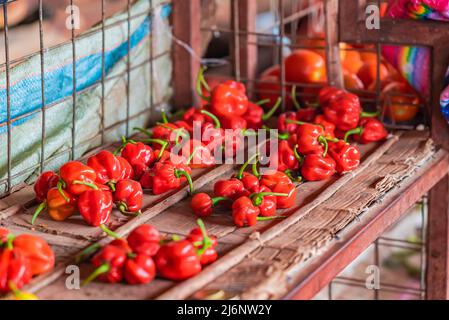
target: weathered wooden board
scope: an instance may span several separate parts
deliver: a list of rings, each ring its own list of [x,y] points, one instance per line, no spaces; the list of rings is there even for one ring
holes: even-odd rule
[[[399,183],[433,155],[433,149],[426,132],[410,132],[402,134],[399,140],[396,135],[383,144],[363,146],[364,164],[357,172],[334,178],[328,181],[298,185],[299,193],[295,207],[283,213],[291,216],[281,221],[258,223],[255,227],[238,229],[233,226],[228,210],[222,207],[211,217],[205,220],[208,230],[219,238],[220,259],[197,276],[180,284],[158,279],[145,286],[111,285],[97,282],[79,290],[68,290],[65,285],[66,278],[65,267],[75,253],[93,241],[100,240],[100,244],[109,241],[82,224],[72,221],[59,225],[45,220],[45,224],[51,225],[53,232],[45,233],[43,228],[37,228],[36,232],[44,236],[56,249],[60,263],[53,274],[36,279],[27,289],[37,292],[41,299],[124,299],[183,298],[196,297],[222,289],[226,297],[237,296],[244,298],[264,298],[279,297],[286,294],[287,286],[281,285],[286,272],[318,253],[334,240],[335,236],[373,203]],[[136,225],[147,222],[153,224],[163,233],[185,235],[195,226],[195,217],[189,209],[189,199],[185,199],[186,189],[167,197],[164,204],[150,195],[146,196],[147,207],[142,216],[127,221],[114,219],[114,226],[119,234],[126,235]],[[210,192],[216,180],[229,177],[234,168],[222,166],[208,171],[205,176],[203,171],[195,182],[199,190]],[[29,216],[22,209],[0,222],[18,232],[29,230]],[[85,277],[91,270],[89,263],[80,264],[81,278]],[[279,234],[274,231],[283,225],[284,229]],[[277,287],[274,293],[267,288]],[[66,230],[61,233],[53,231],[61,229]]]

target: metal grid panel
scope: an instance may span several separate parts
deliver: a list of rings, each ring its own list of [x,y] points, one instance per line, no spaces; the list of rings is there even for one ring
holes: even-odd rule
[[[149,46],[149,58],[137,64],[132,64],[129,53],[125,58],[126,64],[126,71],[107,76],[105,64],[106,44],[106,31],[122,24],[127,23],[127,51],[131,53],[131,23],[136,19],[146,16],[152,19],[155,11],[161,7],[171,3],[171,1],[164,1],[153,7],[153,0],[149,0],[149,10],[136,14],[131,15],[131,7],[135,1],[127,0],[126,13],[126,19],[122,19],[106,24],[107,0],[101,0],[101,27],[77,34],[75,26],[73,5],[77,5],[75,0],[70,0],[71,10],[71,36],[69,42],[61,43],[45,48],[44,15],[45,0],[39,0],[38,15],[39,51],[32,54],[28,54],[14,59],[10,58],[11,37],[8,22],[8,6],[12,1],[8,1],[0,5],[3,9],[4,27],[5,62],[0,65],[0,71],[5,72],[6,84],[6,121],[0,125],[0,129],[5,128],[7,138],[6,149],[1,151],[6,153],[6,178],[0,180],[0,186],[5,191],[0,197],[5,196],[14,191],[13,179],[26,176],[36,171],[41,172],[45,170],[49,163],[63,156],[68,156],[72,159],[79,156],[75,151],[81,147],[91,146],[94,142],[99,141],[98,145],[105,144],[105,133],[112,129],[125,125],[124,134],[128,136],[130,132],[129,123],[133,120],[147,114],[151,116],[152,110],[167,103],[167,100],[154,101],[153,92],[154,64],[157,60],[171,55],[171,49],[154,55],[153,45]],[[40,70],[42,103],[40,108],[27,112],[13,118],[11,114],[11,68],[19,65],[37,54],[40,54]],[[58,48],[71,42],[72,60],[72,95],[51,103],[46,100],[46,84],[44,75],[47,71],[45,63],[46,55],[49,50]],[[12,148],[18,148],[13,143],[13,125],[32,116],[40,116],[41,120],[40,136],[41,140],[39,161],[18,173],[12,173]],[[46,129],[47,119],[46,114],[50,109],[68,100],[72,100],[72,113],[71,142],[70,147],[59,151],[46,158],[46,142],[47,134]],[[85,88],[77,90],[77,59],[81,53],[77,51],[77,41],[96,34],[101,33],[102,44],[101,57],[101,79]],[[77,132],[83,129],[76,126],[76,118],[77,100],[80,95],[101,85],[101,104],[100,109],[101,116],[99,134],[84,141],[77,141]],[[105,126],[105,86],[108,82],[117,80],[123,77],[126,81],[126,118]],[[131,72],[146,66],[149,68],[149,84],[150,104],[147,109],[131,115],[130,110],[130,88]],[[149,23],[150,29],[147,40],[152,41],[151,23]]]

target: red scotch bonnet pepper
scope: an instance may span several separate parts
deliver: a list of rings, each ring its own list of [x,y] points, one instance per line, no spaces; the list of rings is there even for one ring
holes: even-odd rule
[[[143,195],[143,191],[140,183],[133,180],[127,179],[125,180],[121,180],[116,183],[114,188],[115,190],[113,194],[114,201],[119,211],[125,214],[139,214],[142,207]]]

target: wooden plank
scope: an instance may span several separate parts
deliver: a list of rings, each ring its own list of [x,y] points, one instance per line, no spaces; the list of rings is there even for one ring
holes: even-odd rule
[[[427,240],[426,257],[427,266],[426,283],[426,298],[430,300],[445,300],[449,299],[449,176],[447,175],[430,190],[429,196]]]
[[[334,194],[336,190],[350,181],[351,179],[359,174],[380,157],[398,140],[398,136],[392,136],[369,156],[361,165],[358,169],[354,170],[351,174],[345,175],[338,180],[307,205],[300,210],[293,213],[287,218],[277,223],[273,226],[262,233],[258,233],[251,237],[244,243],[230,252],[196,276],[185,281],[156,298],[158,299],[183,299],[188,297],[238,264],[242,261],[252,252],[257,249],[266,242],[281,234],[292,225],[297,223],[301,218]]]
[[[173,43],[173,82],[175,95],[173,96],[175,108],[190,107],[198,102],[195,92],[195,84],[200,64],[201,52],[201,34],[200,30],[201,12],[201,0],[173,0],[173,11],[172,15],[173,33],[175,40]],[[191,48],[193,55],[185,48],[183,43]]]

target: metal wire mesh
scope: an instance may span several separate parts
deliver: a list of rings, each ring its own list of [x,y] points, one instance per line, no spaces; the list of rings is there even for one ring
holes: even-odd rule
[[[144,115],[151,115],[153,110],[167,103],[167,96],[157,102],[153,94],[154,65],[158,59],[170,57],[171,49],[154,54],[153,45],[149,45],[149,58],[136,64],[131,62],[131,24],[139,18],[146,17],[151,21],[156,11],[166,5],[171,5],[170,1],[162,1],[155,5],[152,0],[148,0],[149,9],[137,14],[131,14],[132,5],[137,1],[127,0],[126,7],[126,18],[106,23],[111,16],[106,16],[108,0],[101,0],[101,19],[99,28],[92,28],[83,32],[78,32],[75,23],[75,14],[74,9],[77,4],[75,0],[70,0],[69,4],[70,12],[67,12],[71,24],[70,41],[46,46],[45,13],[45,0],[39,0],[37,16],[37,20],[39,43],[39,51],[11,59],[10,51],[11,45],[15,39],[11,38],[8,17],[8,8],[13,1],[6,1],[0,5],[3,10],[4,26],[3,33],[5,53],[5,61],[0,66],[0,72],[4,72],[5,78],[6,106],[0,106],[6,110],[6,121],[0,124],[0,130],[4,130],[6,137],[6,150],[1,150],[6,153],[5,178],[0,179],[0,198],[14,191],[14,180],[23,177],[27,177],[33,173],[53,169],[48,167],[55,160],[66,156],[70,159],[74,159],[80,156],[76,151],[81,148],[92,148],[106,143],[105,135],[113,129],[124,127],[122,134],[127,136],[131,133],[130,122]],[[28,111],[16,116],[12,116],[11,103],[11,69],[26,62],[31,58],[40,54],[41,107],[36,109]],[[72,94],[56,101],[48,101],[46,95],[46,80],[44,75],[51,70],[46,70],[46,61],[50,50],[59,48],[71,42],[72,66]],[[13,133],[13,127],[30,118],[40,116],[41,120],[40,132],[32,133],[41,137],[39,160],[18,172],[13,172],[13,162],[12,149],[21,147],[14,144]],[[62,103],[71,100],[72,107],[70,147],[60,150],[46,157],[46,149],[48,133],[46,130],[48,123],[47,115],[48,111]],[[78,51],[77,42],[96,34],[101,34],[101,76],[99,80],[80,90],[77,80],[77,61],[84,53]],[[80,96],[85,93],[101,86],[100,128],[98,130],[98,134],[83,141],[78,141],[77,137],[83,129],[77,121],[77,109]],[[128,55],[124,57],[126,64],[126,70],[112,74],[106,74],[106,52],[107,32],[125,23],[127,24],[126,42]],[[111,123],[105,124],[106,85],[123,78],[126,83],[126,117]],[[131,113],[130,89],[133,85],[131,81],[131,72],[140,71],[148,67],[149,89],[149,106],[137,113]],[[152,23],[149,23],[148,41],[153,41]],[[80,10],[92,10],[87,7],[81,7]]]

